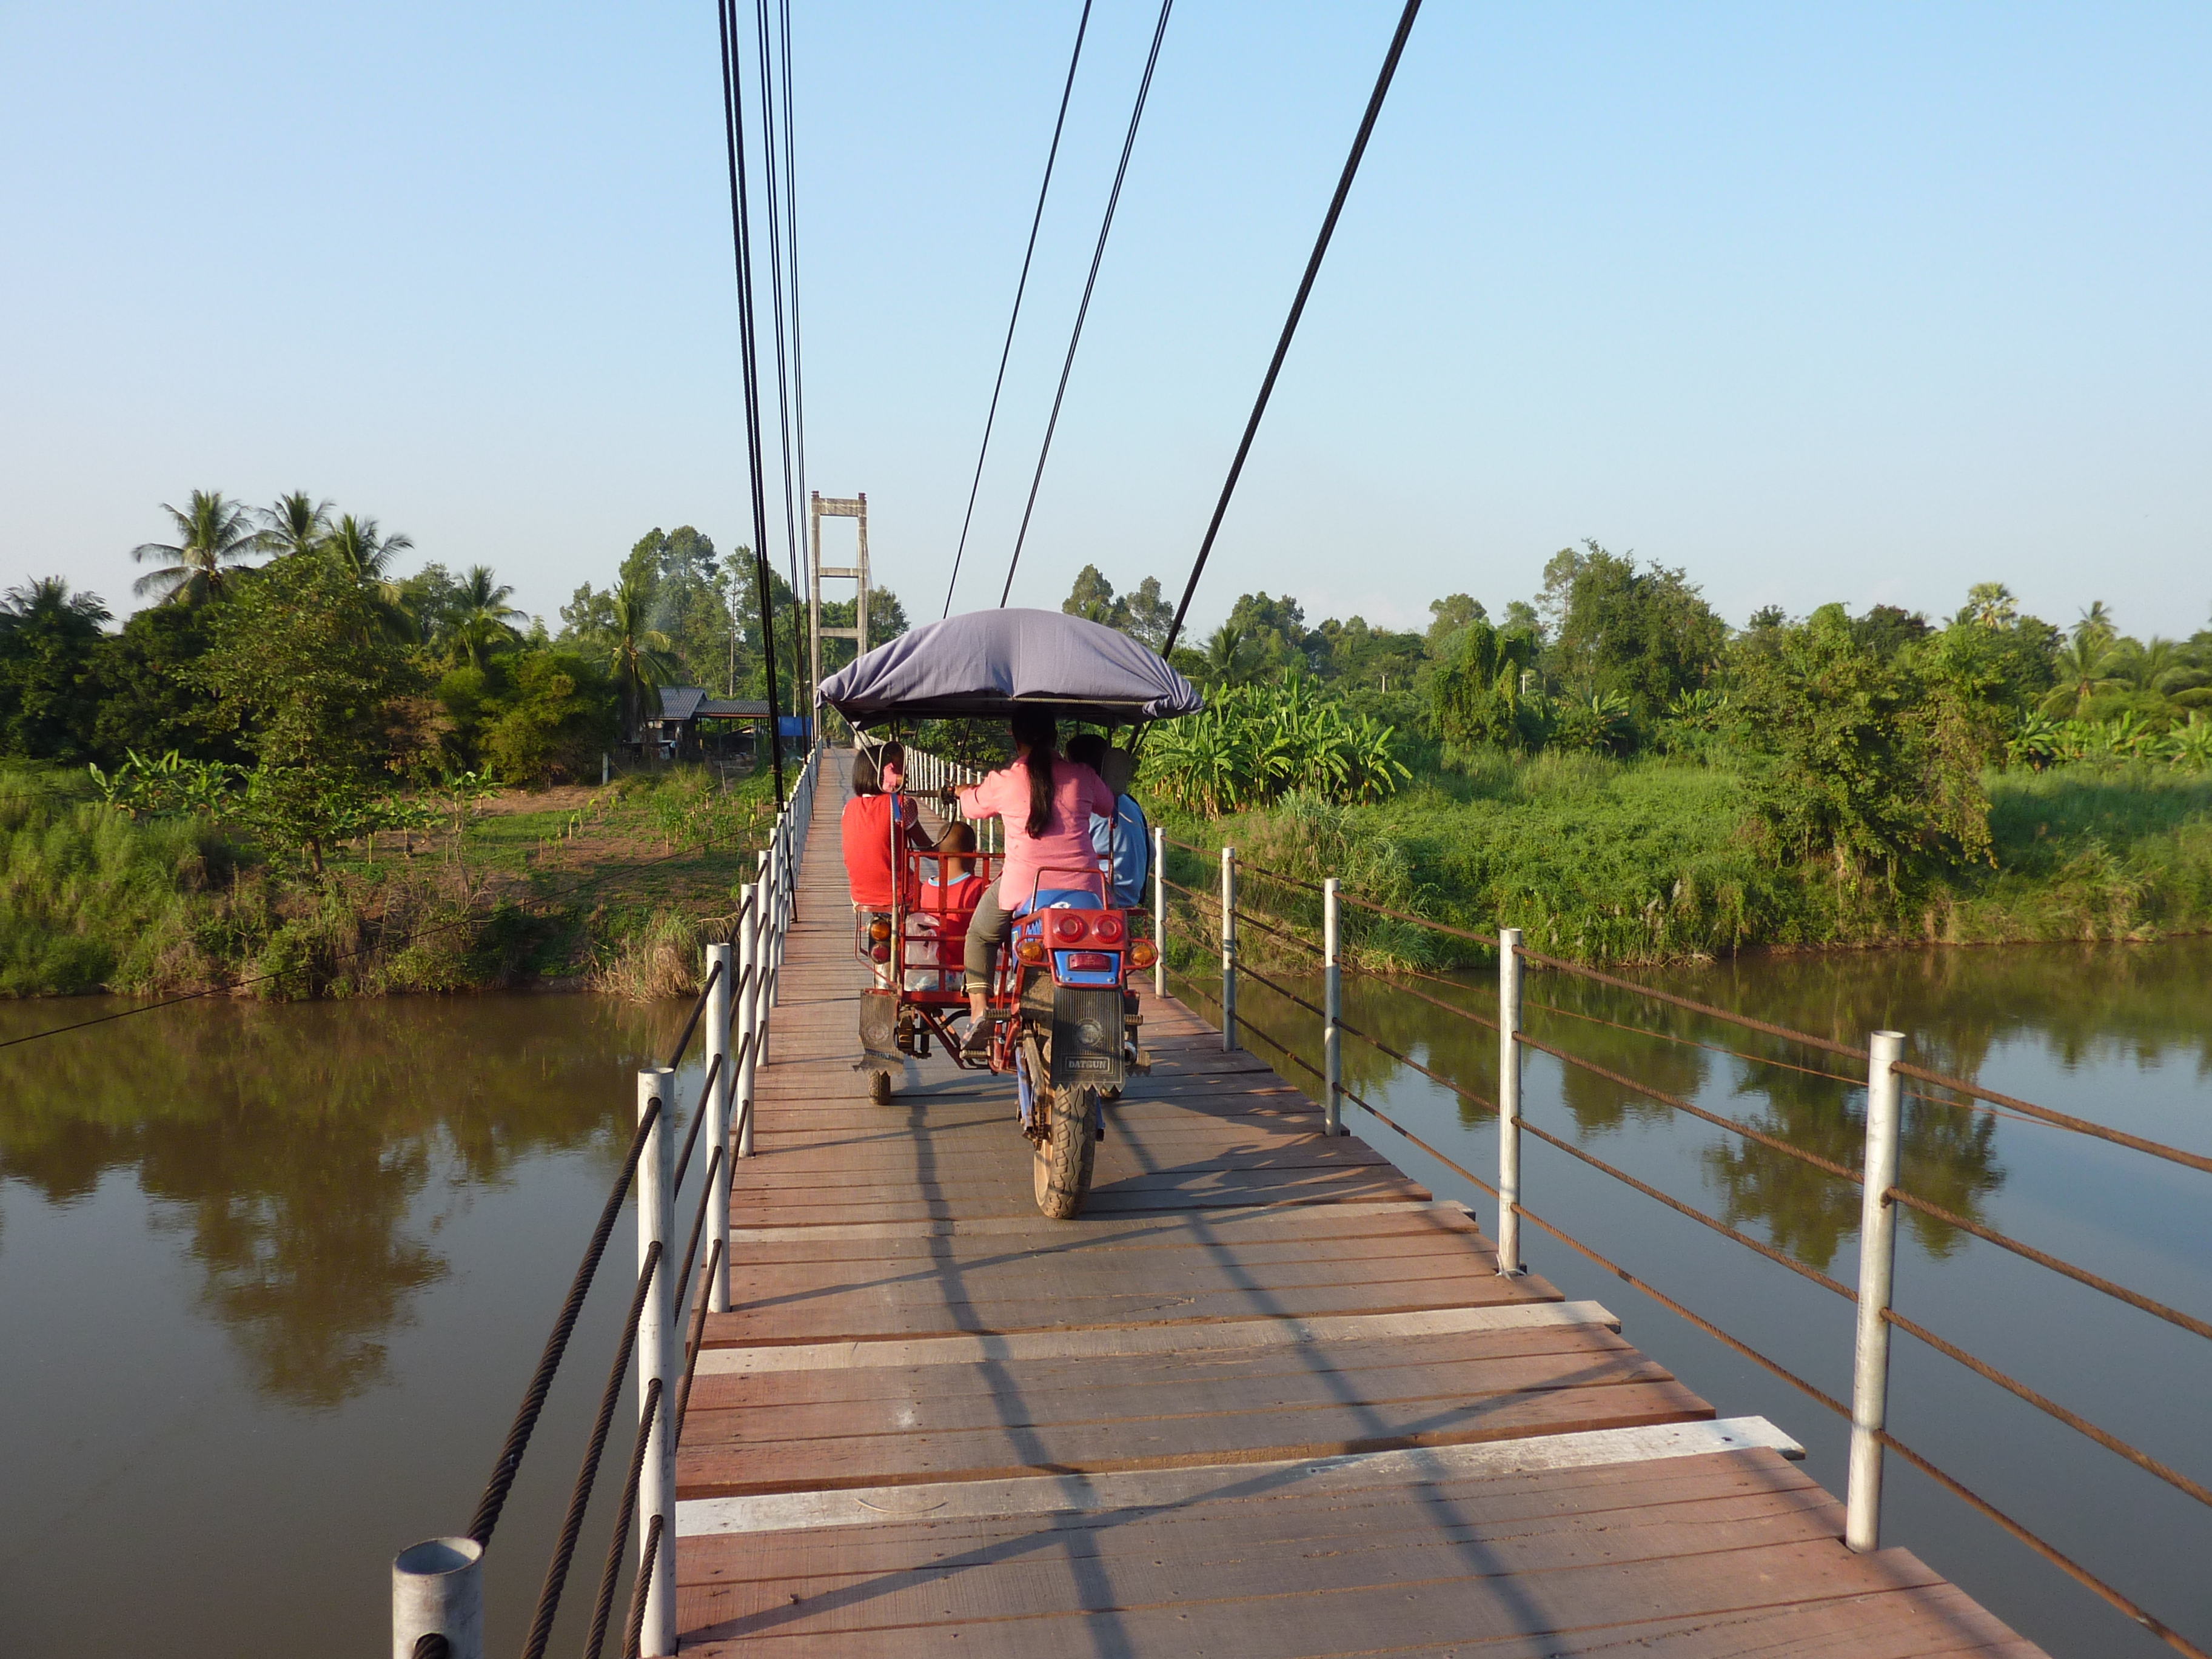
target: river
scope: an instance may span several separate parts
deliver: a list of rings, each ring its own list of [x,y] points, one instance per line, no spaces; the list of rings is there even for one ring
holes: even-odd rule
[[[629,1134],[635,1070],[672,1040],[684,1011],[555,995],[307,1005],[193,1002],[0,1052],[0,1650],[371,1656],[386,1649],[389,1559],[408,1541],[464,1528]],[[1917,1057],[2021,1097],[2212,1154],[2212,939],[2142,945],[1752,958],[1662,976],[1668,989],[1853,1042],[1882,1024],[1908,1031]],[[1893,1427],[1905,1440],[2200,1642],[2212,1641],[2211,1524],[2195,1504],[1900,1334],[1893,1375]],[[2212,1470],[2207,1344],[2000,1251],[1908,1218],[1900,1232],[1899,1309],[2192,1475]],[[1909,1102],[1905,1180],[1914,1191],[2197,1314],[2212,1310],[2212,1254],[2201,1241],[2212,1177],[2038,1124],[1935,1103]],[[1856,1268],[1856,1190],[1537,1054],[1527,1066],[1529,1120],[1848,1282]],[[1850,1306],[1532,1139],[1523,1178],[1529,1206],[1833,1395],[1849,1392]],[[1764,1061],[1830,1062],[1580,981],[1530,976],[1531,1034],[1848,1163],[1856,1163],[1856,1091]],[[1908,1546],[2057,1655],[2166,1651],[1893,1458],[1884,1541]],[[494,1651],[520,1645],[630,1278],[625,1221],[490,1553],[486,1580]],[[1636,1341],[1729,1413],[1764,1413],[1807,1443],[1818,1478],[1842,1490],[1844,1432],[1822,1409],[1537,1232],[1523,1255],[1568,1293],[1606,1301]],[[1352,977],[1346,1019],[1486,1097],[1495,1085],[1495,1038],[1449,1014]],[[1493,1121],[1419,1073],[1347,1042],[1347,1084],[1473,1170],[1495,1166]],[[576,1649],[619,1474],[610,1461],[554,1650]],[[1354,1109],[1350,1123],[1494,1228],[1492,1201]],[[82,1000],[0,1005],[0,1041],[128,1006]],[[1247,981],[1244,1012],[1301,1048],[1312,1018]],[[1490,988],[1477,981],[1433,993],[1481,1009]]]

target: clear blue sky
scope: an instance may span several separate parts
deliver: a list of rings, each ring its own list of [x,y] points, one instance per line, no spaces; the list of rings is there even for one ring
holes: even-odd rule
[[[1525,597],[1553,550],[1584,536],[1687,569],[1733,622],[1764,603],[1954,608],[1971,581],[2003,579],[2054,621],[2101,597],[2130,631],[2187,634],[2212,607],[2211,12],[2201,6],[1480,7],[1430,0],[1194,613],[1210,623],[1243,589],[1291,590],[1321,614],[1417,624],[1437,592]],[[412,534],[424,558],[491,564],[546,617],[652,526],[695,522],[726,549],[748,538],[713,8],[393,3],[0,6],[0,584],[56,571],[125,607],[131,545],[165,529],[157,505],[204,485],[260,501],[302,487]],[[817,488],[870,494],[877,568],[918,618],[937,614],[1078,3],[915,6],[795,0],[810,463]],[[1180,586],[1398,9],[1388,0],[1182,0],[1175,14],[1014,597],[1054,605],[1083,562]],[[1099,0],[959,603],[994,603],[1155,9],[1149,0]]]

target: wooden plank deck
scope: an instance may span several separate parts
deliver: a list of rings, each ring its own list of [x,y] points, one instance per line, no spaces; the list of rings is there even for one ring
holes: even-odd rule
[[[1147,999],[1145,1029],[1158,1064],[1112,1108],[1090,1206],[1073,1223],[1039,1218],[1009,1080],[909,1060],[889,1107],[869,1103],[855,1030],[861,985],[835,830],[845,790],[823,779],[759,1097],[757,1157],[737,1165],[732,1208],[732,1312],[709,1317],[678,1459],[678,1617],[684,1651],[850,1658],[1398,1654],[1743,1656],[2037,1655],[2037,1650],[1901,1549],[1856,1556],[1843,1547],[1841,1506],[1790,1461],[1797,1448],[1763,1419],[1719,1419],[1711,1406],[1623,1340],[1613,1316],[1533,1276],[1506,1279],[1469,1212],[1432,1197],[1357,1137],[1322,1139],[1316,1106],[1176,1001]]]

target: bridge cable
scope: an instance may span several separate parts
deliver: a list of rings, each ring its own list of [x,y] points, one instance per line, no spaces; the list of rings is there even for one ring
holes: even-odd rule
[[[779,201],[775,77],[771,67],[771,31],[767,0],[756,0],[757,29],[763,114],[763,176],[767,191],[772,302],[781,447],[781,479],[785,510],[788,563],[793,575],[791,602],[793,640],[802,639],[797,583],[798,545],[793,495],[793,434],[790,376],[787,371],[784,288],[785,263]],[[811,711],[811,700],[803,704],[799,695],[800,681],[795,669],[793,681],[794,711],[804,719]]]
[[[1174,0],[1163,0],[1150,50],[1077,315],[1000,603],[1001,609],[1006,605],[1028,529],[1070,374],[1155,69]]]
[[[757,602],[763,627],[768,697],[772,730],[770,752],[777,802],[783,802],[783,774],[776,678],[775,645],[770,573],[766,548],[767,531],[759,412],[757,347],[747,179],[744,153],[741,61],[738,58],[738,23],[734,0],[718,0],[726,122],[726,135],[740,316],[742,375],[750,483]]]
[[[1393,78],[1421,1],[1407,0],[1406,3],[1236,453],[1161,653],[1164,659],[1171,653],[1224,519],[1316,276]]]
[[[983,433],[967,509],[948,586],[942,617],[948,617],[976,499],[1029,274],[1091,11],[1092,0],[1085,0],[1044,171]]]
[[[797,497],[803,506],[810,504],[805,457],[803,372],[799,313],[799,248],[793,82],[793,79],[790,0],[779,0],[780,54],[781,65],[783,140],[782,154],[785,178],[784,206],[787,221],[785,254],[790,295],[790,312],[793,423],[796,451]],[[795,628],[800,591],[800,554],[796,544],[790,550],[790,567]],[[801,714],[811,721],[814,717],[813,687],[810,679],[808,701]]]

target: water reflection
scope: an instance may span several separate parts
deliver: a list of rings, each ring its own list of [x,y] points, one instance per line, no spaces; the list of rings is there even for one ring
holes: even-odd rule
[[[153,1224],[177,1237],[198,1276],[198,1306],[228,1333],[258,1390],[294,1407],[327,1411],[387,1380],[387,1338],[409,1321],[415,1296],[454,1270],[435,1240],[450,1211],[537,1152],[588,1149],[601,1153],[611,1174],[625,1144],[623,1075],[671,1036],[671,1012],[574,999],[573,1018],[553,1022],[526,1000],[485,1000],[276,1008],[204,1003],[156,1012],[94,1031],[27,1044],[0,1057],[0,1176],[25,1182],[56,1206],[86,1200],[111,1172],[127,1171],[154,1204]],[[0,1037],[57,1024],[54,1005],[0,1006]],[[434,1169],[450,1196],[417,1212]]]

